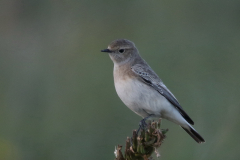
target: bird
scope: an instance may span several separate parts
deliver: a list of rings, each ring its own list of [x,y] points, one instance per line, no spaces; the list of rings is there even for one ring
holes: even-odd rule
[[[113,41],[109,44],[107,49],[100,50],[101,52],[105,52],[109,54],[111,60],[113,61],[114,65],[113,73],[115,89],[119,97],[126,106],[134,112],[145,120],[150,117],[153,119],[158,118],[162,118],[170,121],[182,127],[197,143],[202,143],[206,141],[202,137],[191,125],[195,125],[193,121],[184,110],[176,98],[166,86],[163,82],[154,71],[140,55],[139,52],[134,43],[129,40],[125,39],[118,39]]]

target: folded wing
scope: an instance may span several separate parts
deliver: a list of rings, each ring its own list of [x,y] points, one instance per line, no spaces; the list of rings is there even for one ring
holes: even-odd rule
[[[193,125],[194,123],[192,120],[183,109],[175,97],[170,91],[163,83],[161,80],[153,70],[146,64],[143,65],[137,64],[131,67],[131,68],[134,73],[138,76],[148,85],[152,87],[168,100],[179,112],[184,118],[187,122]]]

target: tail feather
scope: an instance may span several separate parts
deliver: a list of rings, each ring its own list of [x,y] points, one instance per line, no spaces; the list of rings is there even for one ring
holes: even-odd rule
[[[197,143],[204,143],[205,141],[197,131],[190,126],[188,127],[190,128],[186,128],[182,127]]]

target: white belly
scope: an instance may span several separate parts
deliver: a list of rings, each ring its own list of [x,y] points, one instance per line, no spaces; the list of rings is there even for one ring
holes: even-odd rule
[[[168,100],[155,90],[149,86],[140,81],[136,79],[124,78],[126,79],[121,79],[115,80],[115,85],[116,91],[121,100],[123,101],[126,106],[139,115],[143,117],[145,117],[151,114],[153,114],[157,117],[164,117],[163,113],[167,112],[171,112],[171,110],[175,109]]]
[[[163,96],[154,89],[138,79],[134,76],[128,73],[124,72],[116,66],[114,66],[114,82],[116,91],[118,95],[125,105],[130,109],[142,117],[146,117],[150,115],[151,114],[153,114],[152,118],[164,118],[182,126],[188,124],[186,121],[174,106]]]

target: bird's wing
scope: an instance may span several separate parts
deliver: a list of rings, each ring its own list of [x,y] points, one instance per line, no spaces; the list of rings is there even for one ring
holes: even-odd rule
[[[157,91],[169,101],[172,105],[176,107],[176,108],[179,112],[184,118],[187,122],[193,125],[194,123],[192,120],[183,109],[175,97],[170,91],[163,83],[161,80],[153,70],[146,64],[143,65],[137,64],[131,67],[131,68],[134,73],[142,79],[145,83],[153,88]]]

